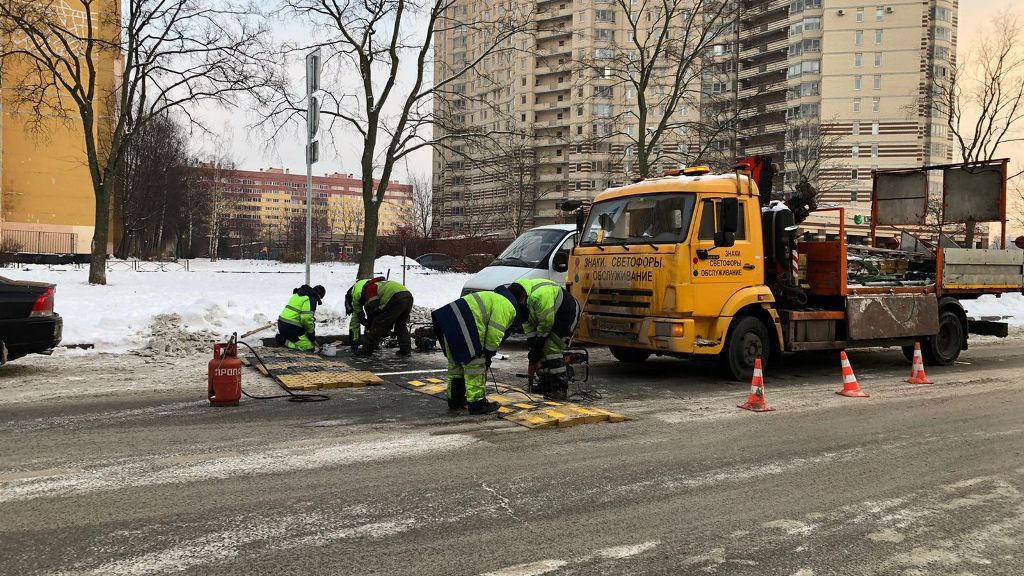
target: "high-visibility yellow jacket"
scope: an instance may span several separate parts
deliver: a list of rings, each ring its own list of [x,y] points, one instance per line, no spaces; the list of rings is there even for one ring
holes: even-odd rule
[[[309,296],[301,294],[293,294],[279,317],[280,321],[300,328],[307,334],[315,334],[315,318],[311,306]]]
[[[564,291],[561,286],[549,280],[543,279],[520,279],[515,282],[525,289],[527,296],[527,317],[523,324],[523,331],[528,339],[536,337],[547,337],[551,331],[555,320],[555,314],[561,305],[564,297]]]
[[[350,319],[350,335],[358,342],[360,330],[360,315],[365,312],[364,317],[367,321],[380,310],[387,306],[393,296],[402,292],[410,292],[407,288],[399,282],[377,278],[360,280],[354,284],[351,291],[352,299],[352,313]]]

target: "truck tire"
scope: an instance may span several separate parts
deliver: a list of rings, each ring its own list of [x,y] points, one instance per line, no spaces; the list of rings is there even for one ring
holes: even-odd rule
[[[926,363],[931,365],[948,366],[953,364],[959,357],[967,328],[962,318],[951,309],[940,310],[939,317],[939,330],[937,334],[929,338],[922,343],[922,354]]]
[[[645,350],[633,348],[614,346],[610,346],[609,349],[612,355],[618,360],[625,363],[642,363],[650,357],[651,352]]]
[[[726,341],[725,346],[718,359],[720,371],[724,377],[736,380],[749,382],[752,378],[755,360],[761,357],[762,369],[766,366],[770,356],[769,335],[767,329],[759,319],[749,316],[743,316],[734,319]]]
[[[901,349],[904,356],[907,360],[912,362],[914,357],[915,347],[913,346],[902,346]]]

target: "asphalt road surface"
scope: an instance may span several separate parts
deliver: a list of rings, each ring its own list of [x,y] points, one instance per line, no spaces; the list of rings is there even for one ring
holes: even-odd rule
[[[384,387],[330,391],[331,401],[315,404],[246,401],[238,408],[210,408],[204,401],[205,358],[155,360],[88,354],[25,359],[0,370],[0,574],[378,574],[382,575],[697,574],[762,575],[959,574],[1024,574],[1024,347],[1019,333],[1015,340],[975,344],[955,367],[928,369],[935,386],[913,387],[903,383],[909,365],[897,350],[851,352],[854,370],[871,399],[851,399],[834,395],[841,382],[838,358],[831,353],[789,357],[767,373],[767,399],[778,410],[760,415],[738,410],[749,386],[716,381],[704,365],[663,358],[630,367],[595,352],[594,381],[604,397],[593,404],[633,417],[633,421],[531,431],[492,417],[449,416],[443,402],[396,386],[415,376],[392,376]],[[435,369],[443,362],[437,355],[386,363],[395,370]],[[498,361],[498,381],[511,382],[523,356],[518,348],[510,360]],[[271,392],[265,380],[248,370],[244,382],[253,391]]]

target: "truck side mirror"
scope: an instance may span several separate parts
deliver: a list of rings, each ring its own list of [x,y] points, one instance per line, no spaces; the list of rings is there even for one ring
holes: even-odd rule
[[[552,267],[553,271],[561,273],[563,272],[567,272],[569,263],[569,251],[560,250],[555,253],[552,259]]]

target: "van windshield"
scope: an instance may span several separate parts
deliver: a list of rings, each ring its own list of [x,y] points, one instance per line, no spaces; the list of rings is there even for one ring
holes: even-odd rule
[[[660,193],[619,198],[594,204],[591,209],[580,245],[617,245],[640,244],[675,243],[683,241],[687,235],[694,210],[696,194],[691,193]]]
[[[494,266],[506,266],[531,268],[540,267],[547,267],[546,260],[556,246],[560,244],[568,232],[560,229],[534,229],[524,233],[514,240],[510,246],[503,251],[495,261],[490,264]]]

